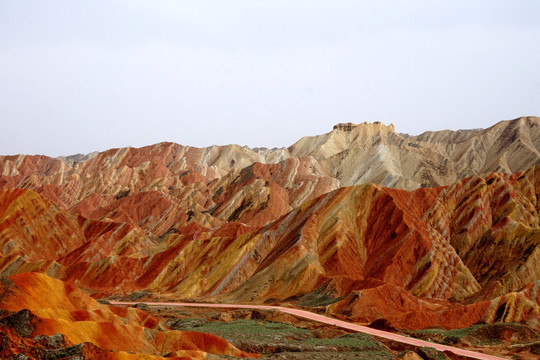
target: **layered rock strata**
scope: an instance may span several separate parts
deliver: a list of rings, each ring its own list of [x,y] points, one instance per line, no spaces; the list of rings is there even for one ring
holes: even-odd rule
[[[0,224],[0,240],[4,255],[0,259],[0,270],[5,275],[30,271],[43,272],[102,294],[149,290],[187,299],[203,299],[236,302],[261,302],[297,299],[324,288],[323,295],[340,302],[328,308],[330,312],[343,313],[342,303],[353,318],[372,321],[380,317],[393,319],[398,327],[405,324],[397,314],[444,312],[484,303],[477,321],[494,321],[501,318],[487,311],[502,302],[521,301],[512,316],[505,312],[504,319],[536,323],[538,315],[535,281],[540,278],[538,214],[538,194],[540,190],[540,168],[534,167],[526,172],[511,175],[499,174],[468,178],[448,187],[418,189],[412,192],[387,188],[371,184],[340,188],[308,201],[263,226],[230,222],[212,229],[191,223],[179,233],[165,233],[160,236],[136,223],[92,220],[58,206],[30,190],[13,189],[0,192],[0,201],[4,208]],[[390,295],[398,302],[390,306],[366,306],[363,294],[373,292]],[[359,298],[361,312],[351,312]],[[431,323],[418,320],[418,324],[428,327]]]
[[[2,343],[0,354],[3,358],[14,358],[19,354],[36,358],[57,358],[77,355],[81,358],[123,359],[208,359],[212,354],[239,357],[259,357],[239,350],[223,339],[213,335],[203,333],[178,331],[167,329],[153,316],[141,310],[133,308],[122,308],[101,304],[87,296],[74,286],[49,277],[43,274],[25,273],[2,279],[0,286],[0,324]]]
[[[378,123],[338,126],[328,134],[302,139],[287,149],[268,150],[229,146],[200,149],[165,143],[143,148],[114,149],[101,153],[57,159],[40,156],[0,156],[0,273],[5,276],[34,271],[73,283],[97,297],[143,290],[178,299],[237,302],[297,302],[303,306],[327,305],[328,313],[367,323],[384,317],[395,327],[466,326],[478,321],[523,321],[538,329],[539,307],[537,289],[540,277],[538,195],[540,191],[540,167],[526,167],[538,161],[539,118],[529,117],[499,123],[488,129],[452,132],[432,132],[413,137],[396,133],[393,127]]]

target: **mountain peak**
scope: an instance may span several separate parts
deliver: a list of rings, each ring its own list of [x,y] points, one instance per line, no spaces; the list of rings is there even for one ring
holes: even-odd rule
[[[373,122],[363,122],[359,124],[351,123],[352,122],[344,123],[339,123],[333,126],[333,130],[344,131],[352,131],[358,128],[371,129],[375,130],[376,129],[381,130],[379,129],[384,129],[393,132],[395,132],[394,124],[386,125],[378,121]]]

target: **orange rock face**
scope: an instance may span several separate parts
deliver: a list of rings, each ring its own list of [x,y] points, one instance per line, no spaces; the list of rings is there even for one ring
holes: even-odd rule
[[[184,228],[185,233],[153,234],[151,228],[141,229],[142,213],[133,212],[128,223],[89,220],[59,207],[53,216],[45,212],[39,220],[61,232],[80,234],[79,239],[63,252],[13,251],[0,259],[1,270],[7,274],[28,271],[41,271],[104,294],[142,290],[160,291],[176,297],[240,302],[297,299],[322,287],[326,289],[326,296],[342,299],[328,307],[328,312],[365,322],[386,318],[396,327],[466,326],[479,321],[525,321],[536,327],[538,300],[534,295],[539,275],[537,264],[538,213],[536,200],[540,183],[540,170],[534,166],[528,172],[511,176],[498,174],[466,179],[449,187],[422,189],[411,192],[370,185],[342,188],[306,202],[262,228],[231,222],[212,230],[201,226]],[[32,207],[52,209],[54,204],[29,190],[10,190],[2,193],[6,234],[26,234],[24,227],[34,228],[35,217],[17,216],[18,222],[11,221],[11,209],[19,209],[13,204],[24,203],[30,214],[40,213]],[[31,248],[32,235],[11,242],[10,249]]]
[[[23,273],[3,280],[0,290],[0,308],[10,312],[29,311],[24,318],[19,316],[18,322],[8,321],[5,331],[10,338],[11,347],[4,346],[2,351],[15,354],[27,348],[36,348],[36,343],[40,336],[52,336],[62,334],[63,348],[74,344],[89,344],[82,351],[93,352],[94,355],[112,351],[106,358],[116,359],[125,358],[126,352],[139,353],[128,358],[141,358],[158,359],[167,354],[175,354],[176,358],[205,359],[208,354],[221,354],[239,357],[255,357],[255,355],[242,352],[224,340],[216,336],[197,332],[165,331],[156,318],[139,309],[129,308],[118,308],[100,304],[83,293],[74,286],[38,273]]]
[[[536,117],[497,125],[483,133],[459,132],[447,138],[438,133],[427,133],[414,138],[404,138],[389,127],[375,124],[335,129],[332,133],[302,140],[289,149],[255,150],[235,146],[200,149],[165,143],[138,149],[114,149],[72,162],[40,156],[0,157],[0,273],[4,276],[36,271],[75,284],[96,297],[144,290],[177,299],[236,302],[268,302],[295,301],[304,306],[325,305],[327,313],[365,323],[384,318],[394,327],[460,327],[483,321],[522,321],[539,329],[540,244],[539,221],[540,166],[534,166],[521,173],[493,173],[471,176],[444,186],[407,191],[369,183],[342,188],[340,180],[372,176],[384,182],[406,179],[392,177],[388,169],[400,166],[394,161],[362,171],[344,164],[366,150],[362,146],[372,147],[370,161],[382,156],[386,145],[408,142],[401,167],[414,152],[436,155],[436,150],[425,150],[412,142],[433,143],[451,153],[454,160],[471,158],[477,170],[481,159],[473,156],[479,141],[486,136],[491,143],[483,159],[491,158],[502,172],[534,161],[536,137]],[[522,153],[522,158],[508,156],[512,166],[500,165],[493,146]],[[449,163],[448,158],[438,177],[450,180]],[[419,170],[410,179],[431,178],[433,174]],[[455,146],[467,143],[462,152]],[[81,318],[96,316],[81,312]]]

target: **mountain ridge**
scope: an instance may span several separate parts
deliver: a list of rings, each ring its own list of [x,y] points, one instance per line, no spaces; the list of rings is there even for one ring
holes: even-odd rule
[[[325,134],[302,138],[287,148],[267,149],[259,148],[253,149],[236,145],[214,146],[199,148],[166,142],[138,148],[119,148],[82,155],[54,158],[38,155],[13,155],[0,157],[0,175],[14,179],[19,175],[22,179],[11,184],[23,187],[35,182],[56,183],[65,183],[71,179],[87,175],[89,171],[102,170],[116,166],[146,172],[150,170],[175,175],[187,170],[202,176],[208,181],[225,176],[228,172],[246,167],[256,162],[275,164],[290,158],[311,157],[321,165],[321,172],[347,186],[370,182],[386,186],[413,190],[419,187],[447,185],[464,177],[489,172],[511,173],[525,170],[540,160],[540,118],[531,116],[497,123],[488,129],[426,132],[416,136],[403,136],[395,132],[393,125],[388,126],[381,123],[352,124],[347,130],[337,128]],[[144,158],[153,159],[162,158],[161,169],[146,167]]]
[[[462,327],[478,322],[521,321],[538,330],[540,318],[540,300],[537,289],[540,276],[540,171],[538,146],[540,142],[540,118],[528,117],[496,124],[489,129],[460,132],[434,132],[421,134],[417,139],[404,137],[385,124],[342,124],[327,134],[304,138],[286,149],[253,151],[243,146],[216,146],[200,149],[166,142],[141,148],[110,149],[85,160],[70,163],[42,156],[0,156],[0,275],[9,276],[26,272],[38,272],[73,283],[94,296],[124,296],[132,292],[143,291],[172,299],[267,303],[324,304],[320,310],[332,315],[366,323],[383,319],[396,328],[441,326]]]

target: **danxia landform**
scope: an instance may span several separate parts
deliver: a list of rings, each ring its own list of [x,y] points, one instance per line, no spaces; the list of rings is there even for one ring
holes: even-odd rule
[[[327,134],[302,138],[288,148],[270,149],[234,145],[200,148],[166,143],[56,158],[39,155],[0,155],[0,309],[2,319],[21,315],[32,336],[62,334],[62,346],[68,348],[82,343],[80,353],[95,354],[111,349],[110,358],[159,358],[166,353],[181,358],[202,358],[216,356],[255,356],[216,336],[167,330],[164,324],[139,310],[112,307],[94,301],[103,298],[127,298],[134,293],[157,299],[227,303],[290,304],[359,323],[383,323],[389,328],[414,330],[430,328],[457,329],[485,323],[523,323],[535,331],[540,331],[540,231],[539,224],[540,164],[540,117],[525,117],[498,123],[486,129],[426,132],[416,136],[398,133],[393,126],[380,123],[338,124]],[[14,330],[9,331],[11,357],[20,349],[37,345]]]

